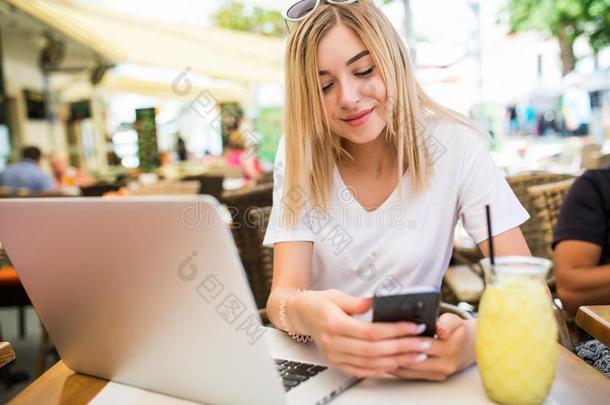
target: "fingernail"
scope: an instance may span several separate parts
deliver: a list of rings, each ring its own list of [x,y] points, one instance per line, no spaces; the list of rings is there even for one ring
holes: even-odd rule
[[[426,325],[424,324],[419,324],[417,327],[417,334],[419,334],[423,333],[426,329]]]
[[[430,341],[425,341],[420,343],[420,350],[427,350],[431,348],[432,344],[432,342]]]
[[[426,360],[427,359],[427,355],[425,353],[421,353],[414,357],[412,361],[414,363],[420,363]]]

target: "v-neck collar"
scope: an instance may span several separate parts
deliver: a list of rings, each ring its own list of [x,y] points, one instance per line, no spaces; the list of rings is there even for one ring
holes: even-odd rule
[[[356,206],[367,215],[372,215],[378,212],[383,210],[388,203],[393,199],[395,195],[398,191],[399,187],[403,187],[403,184],[405,180],[408,171],[407,169],[401,178],[399,183],[385,200],[374,210],[370,211],[365,208],[350,191],[351,199]],[[348,187],[343,180],[336,164],[336,162],[333,166],[333,171],[337,182],[340,194],[342,189],[348,189]]]

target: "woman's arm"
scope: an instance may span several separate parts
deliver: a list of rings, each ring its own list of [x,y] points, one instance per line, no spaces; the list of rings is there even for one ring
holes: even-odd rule
[[[602,249],[598,244],[576,240],[564,240],[557,244],[554,258],[557,283],[557,291],[565,310],[570,314],[574,314],[580,305],[606,304],[610,303],[610,265],[598,266],[602,251]]]
[[[519,227],[515,227],[493,237],[494,251],[495,256],[531,256],[531,253],[527,244]],[[485,257],[489,257],[489,248],[488,239],[479,242],[478,246]]]
[[[306,289],[309,285],[311,269],[311,260],[313,252],[313,242],[303,241],[280,242],[274,244],[274,253],[273,278],[271,292],[267,302],[267,315],[272,324],[277,328],[283,330],[284,328],[280,321],[279,310],[281,300],[286,300],[297,292],[298,289]],[[297,324],[292,326],[296,328]]]

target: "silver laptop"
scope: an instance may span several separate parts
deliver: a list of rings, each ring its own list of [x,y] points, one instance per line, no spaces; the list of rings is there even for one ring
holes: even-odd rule
[[[0,238],[32,302],[64,362],[75,371],[190,400],[219,404],[308,404],[325,403],[354,383],[356,379],[320,362],[321,356],[306,358],[272,358],[268,328],[262,327],[251,292],[222,209],[212,197],[171,197],[14,199],[0,201]]]

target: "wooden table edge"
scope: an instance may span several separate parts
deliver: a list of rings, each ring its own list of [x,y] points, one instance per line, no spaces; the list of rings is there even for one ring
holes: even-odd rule
[[[596,312],[591,308],[598,307],[608,307],[604,305],[602,306],[582,306],[578,308],[575,320],[576,324],[594,338],[598,340],[607,347],[610,347],[610,336],[606,335],[600,336],[596,332],[597,326],[600,328],[608,328],[609,321]],[[596,322],[594,324],[590,322]]]
[[[64,362],[60,360],[43,374],[35,380],[7,403],[12,405],[25,404],[88,404],[110,381],[76,372],[67,367]]]

